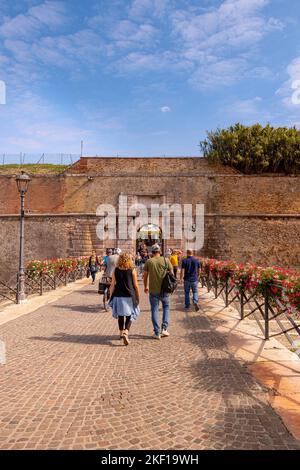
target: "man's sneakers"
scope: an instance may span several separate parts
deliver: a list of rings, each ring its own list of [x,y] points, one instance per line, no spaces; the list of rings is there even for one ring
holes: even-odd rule
[[[161,333],[156,334],[155,332],[154,334],[154,338],[158,340],[159,340],[164,337],[169,337],[170,335],[168,331],[164,329],[162,329]]]
[[[194,307],[196,312],[198,312],[200,308],[199,307],[198,303],[194,303]]]

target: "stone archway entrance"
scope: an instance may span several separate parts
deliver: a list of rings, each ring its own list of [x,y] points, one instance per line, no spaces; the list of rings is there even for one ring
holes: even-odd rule
[[[164,241],[162,232],[161,228],[157,225],[149,223],[144,225],[139,228],[137,232],[136,251],[138,252],[142,245],[146,245],[147,249],[150,249],[152,245],[158,243],[161,247],[163,253],[164,251]]]

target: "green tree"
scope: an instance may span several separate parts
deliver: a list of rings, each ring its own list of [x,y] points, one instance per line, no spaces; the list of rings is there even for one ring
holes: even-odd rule
[[[205,158],[212,162],[216,162],[233,167],[245,174],[270,173],[300,174],[300,131],[295,128],[280,127],[276,128],[269,125],[263,127],[259,123],[248,127],[238,123],[226,129],[218,129],[212,132],[208,132],[205,140],[200,142],[200,147]]]

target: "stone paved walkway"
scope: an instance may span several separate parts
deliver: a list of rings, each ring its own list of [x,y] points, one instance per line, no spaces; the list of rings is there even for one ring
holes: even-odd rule
[[[244,363],[231,356],[224,336],[216,331],[218,320],[200,313],[182,311],[181,289],[172,299],[170,337],[159,341],[152,339],[149,309],[146,299],[142,298],[142,315],[132,329],[131,345],[126,347],[118,340],[116,320],[99,308],[99,297],[94,287],[88,286],[34,312],[0,327],[0,339],[6,341],[7,353],[7,364],[0,367],[0,449],[233,449],[292,449],[300,447],[284,426],[280,418],[267,402],[265,391],[249,373]]]

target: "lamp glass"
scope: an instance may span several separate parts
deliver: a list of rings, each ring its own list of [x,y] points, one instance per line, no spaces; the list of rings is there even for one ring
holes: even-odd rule
[[[19,174],[16,179],[18,189],[19,193],[26,193],[28,189],[29,182],[31,181],[30,177],[24,172],[22,172],[20,176]]]

